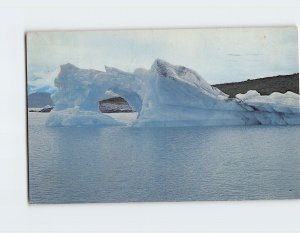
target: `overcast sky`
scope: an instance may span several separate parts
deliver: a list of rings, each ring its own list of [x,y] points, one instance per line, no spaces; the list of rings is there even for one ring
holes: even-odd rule
[[[81,68],[104,70],[105,65],[114,67],[131,72],[138,68],[144,68],[149,69],[156,58],[160,58],[176,65],[182,65],[194,70],[211,84],[230,82],[282,74],[289,74],[298,72],[298,52],[297,27],[273,27],[265,28],[256,28],[190,29],[168,30],[142,30],[94,31],[50,32],[27,33],[27,57],[29,76],[29,81],[38,85],[51,84],[59,70],[59,66],[66,63],[71,63]],[[41,77],[37,84],[33,75]]]

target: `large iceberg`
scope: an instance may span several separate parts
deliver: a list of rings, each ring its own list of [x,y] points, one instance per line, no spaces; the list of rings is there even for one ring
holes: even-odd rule
[[[300,124],[299,103],[299,95],[289,92],[285,94],[275,93],[269,96],[262,96],[253,90],[245,94],[239,94],[234,98],[230,98],[220,90],[212,86],[194,71],[183,66],[172,65],[165,61],[157,59],[149,70],[138,69],[131,73],[126,72],[110,67],[105,67],[105,72],[87,69],[80,69],[70,64],[62,65],[60,72],[55,80],[55,85],[58,90],[52,96],[56,108],[50,114],[46,124],[50,126],[69,126],[74,125],[79,126],[88,125],[111,126],[123,124],[99,111],[98,101],[106,99],[108,94],[114,93],[124,98],[138,114],[136,119],[132,126],[181,126],[214,125],[241,125],[264,124],[284,125],[291,124]]]

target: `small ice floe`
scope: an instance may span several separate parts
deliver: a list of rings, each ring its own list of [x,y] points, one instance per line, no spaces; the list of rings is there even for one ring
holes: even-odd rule
[[[45,107],[41,108],[30,109],[29,112],[41,112],[46,113],[51,112],[51,111],[54,107],[55,106],[46,105]]]

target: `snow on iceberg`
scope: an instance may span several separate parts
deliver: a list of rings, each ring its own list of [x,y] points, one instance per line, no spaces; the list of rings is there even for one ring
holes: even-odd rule
[[[296,105],[296,100],[300,96],[289,92],[285,94],[274,93],[267,98],[254,91],[238,95],[233,99],[218,89],[213,87],[194,71],[185,67],[172,65],[162,60],[156,59],[150,70],[138,69],[131,73],[126,72],[110,67],[105,67],[105,72],[86,69],[80,69],[70,64],[62,65],[60,72],[55,80],[55,85],[58,90],[52,96],[56,108],[50,114],[47,122],[47,126],[94,125],[104,126],[113,125],[123,124],[103,114],[99,110],[98,101],[107,98],[107,93],[113,93],[124,98],[138,114],[133,126],[185,126],[208,125],[238,125],[261,124],[277,124],[281,125],[292,124],[300,124],[299,117],[299,101]]]
[[[236,97],[237,98],[242,100],[249,105],[252,106],[261,111],[275,112],[290,113],[298,113],[299,111],[299,104],[300,102],[299,95],[289,91],[284,94],[276,92],[272,93],[271,95],[265,96],[260,95],[257,91],[251,90],[250,90],[245,94],[237,94]]]
[[[246,94],[236,94],[236,98],[243,100],[247,104],[255,109],[259,112],[271,113],[275,112],[280,115],[281,115],[284,120],[287,124],[300,124],[299,110],[299,106],[300,100],[299,95],[295,93],[289,91],[284,94],[275,92],[267,96],[261,96],[258,92],[253,90],[249,90]],[[265,119],[267,121],[271,119]]]

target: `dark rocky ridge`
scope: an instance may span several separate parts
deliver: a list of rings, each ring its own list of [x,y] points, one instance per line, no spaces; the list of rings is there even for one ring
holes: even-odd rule
[[[269,95],[274,92],[286,93],[288,91],[295,92],[293,93],[299,94],[299,73],[288,75],[282,75],[271,77],[262,78],[238,82],[219,84],[213,85],[231,97],[235,97],[235,95],[240,93],[244,94],[249,90],[254,90],[258,91],[262,95]]]

